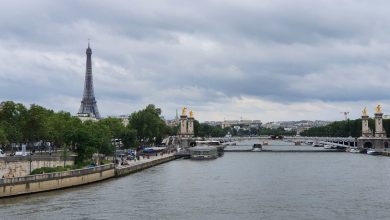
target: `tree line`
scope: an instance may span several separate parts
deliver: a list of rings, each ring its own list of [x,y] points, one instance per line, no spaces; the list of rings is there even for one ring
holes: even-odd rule
[[[362,133],[362,120],[360,119],[355,120],[336,121],[326,126],[320,127],[314,127],[304,131],[300,134],[303,136],[318,136],[327,137],[325,136],[332,137],[360,137]],[[383,122],[383,126],[386,131],[390,132],[390,120],[388,119],[384,119]],[[374,119],[369,119],[368,124],[370,128],[374,133],[375,130],[375,123]]]
[[[121,119],[115,118],[108,118],[102,119],[96,122],[88,121],[82,123],[80,119],[65,111],[56,112],[34,104],[28,108],[22,104],[9,101],[3,103],[0,112],[0,144],[2,148],[9,148],[13,142],[17,144],[24,143],[32,150],[38,150],[44,143],[48,143],[55,148],[61,148],[65,150],[72,150],[77,154],[76,163],[80,163],[92,157],[94,153],[109,155],[114,155],[116,140],[121,140],[122,147],[127,148],[135,148],[139,145],[159,144],[164,137],[172,132],[161,117],[161,109],[157,108],[153,105],[148,105],[145,109],[132,113],[129,117],[129,122],[127,126],[123,124]],[[36,147],[36,143],[42,143]]]

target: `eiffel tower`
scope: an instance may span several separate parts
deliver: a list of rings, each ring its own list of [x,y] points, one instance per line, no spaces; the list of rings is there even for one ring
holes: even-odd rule
[[[88,42],[88,47],[86,50],[87,59],[86,62],[86,68],[85,81],[83,97],[80,108],[78,114],[89,114],[90,117],[93,117],[99,119],[100,115],[98,109],[97,104],[94,93],[93,81],[92,72],[92,68],[91,59],[92,51]]]

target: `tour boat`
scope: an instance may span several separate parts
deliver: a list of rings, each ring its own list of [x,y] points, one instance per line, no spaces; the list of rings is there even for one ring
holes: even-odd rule
[[[217,147],[213,146],[204,145],[200,145],[195,147],[189,148],[190,154],[190,159],[199,160],[211,159],[215,159],[219,156]]]
[[[376,150],[372,148],[368,149],[367,150],[367,154],[370,155],[381,155],[381,152]]]

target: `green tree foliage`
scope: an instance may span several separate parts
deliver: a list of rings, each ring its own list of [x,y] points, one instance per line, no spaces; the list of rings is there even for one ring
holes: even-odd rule
[[[25,142],[35,142],[41,140],[47,140],[48,138],[48,120],[53,113],[54,115],[54,112],[37,105],[31,105],[30,109],[28,109],[24,119],[22,130]]]
[[[169,133],[169,129],[164,120],[160,117],[161,113],[161,109],[157,108],[152,104],[150,104],[144,109],[137,112],[132,113],[129,117],[129,128],[136,130],[137,142],[143,144],[152,144],[161,143],[162,139]]]
[[[7,135],[6,137],[5,129],[3,129],[0,125],[0,146],[3,146],[7,144],[8,142]]]
[[[60,112],[53,114],[52,114],[48,117],[46,125],[47,133],[47,140],[51,141],[55,145],[60,147],[66,145],[70,146],[74,140],[71,138],[74,136],[74,132],[78,129],[77,128],[81,127],[82,125],[81,121],[77,118],[71,116],[70,113],[61,111]]]
[[[12,101],[8,101],[3,104],[2,109],[0,112],[0,124],[3,128],[5,132],[8,141],[11,142],[22,142],[23,140],[23,128],[25,128],[25,119],[27,116],[27,109],[21,104],[16,104]]]
[[[221,126],[213,126],[203,123],[199,123],[196,119],[194,122],[194,132],[195,136],[200,137],[221,137],[225,136],[228,132],[228,129],[222,129]]]
[[[302,136],[319,136],[326,137],[326,136],[333,137],[359,137],[361,136],[362,126],[362,121],[361,119],[357,119],[355,120],[337,121],[330,124],[326,126],[321,127],[317,127],[311,128],[301,133]],[[390,120],[383,120],[383,124],[384,128],[388,133],[389,135],[390,129]],[[374,119],[369,119],[369,126],[372,131],[376,130],[375,129]]]
[[[153,105],[149,105],[143,110],[132,114],[130,126],[123,126],[121,119],[109,118],[103,119],[97,122],[88,121],[83,123],[77,118],[66,112],[56,112],[49,110],[37,105],[31,105],[29,109],[22,105],[10,101],[3,103],[0,112],[0,142],[1,146],[8,145],[11,143],[33,143],[39,141],[52,143],[55,147],[73,151],[77,153],[77,163],[80,164],[89,159],[95,153],[109,155],[113,155],[115,148],[113,144],[113,140],[121,138],[124,148],[136,147],[136,143],[137,139],[147,141],[147,143],[160,143],[163,137],[171,131],[165,124],[161,117],[161,109],[157,108]],[[64,152],[64,156],[68,154],[68,152]]]
[[[82,162],[92,157],[93,154],[96,153],[108,155],[113,155],[114,147],[111,142],[111,132],[107,126],[103,126],[97,123],[91,121],[87,121],[79,127],[73,139],[76,146],[75,150],[78,156],[77,158],[77,162]]]

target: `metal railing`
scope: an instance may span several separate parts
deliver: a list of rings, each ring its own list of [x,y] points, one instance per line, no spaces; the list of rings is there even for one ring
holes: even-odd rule
[[[66,171],[61,172],[49,173],[35,175],[31,175],[23,177],[5,178],[0,179],[0,186],[8,184],[12,184],[25,183],[39,181],[58,179],[60,179],[70,177],[79,176],[96,173],[112,169],[114,169],[115,165],[113,164],[106,164],[108,165],[103,165],[94,167],[81,169]]]

